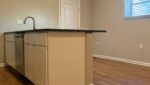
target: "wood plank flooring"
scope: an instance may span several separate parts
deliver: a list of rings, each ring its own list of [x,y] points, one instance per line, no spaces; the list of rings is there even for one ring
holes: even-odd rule
[[[21,76],[17,75],[16,76],[16,72],[15,74],[14,72],[9,70],[5,68],[0,68],[0,85],[33,85],[31,82]]]
[[[145,67],[131,64],[120,62],[118,62],[110,60],[94,58],[94,85],[150,85],[150,69],[149,67]]]
[[[149,67],[145,67],[131,64],[119,62],[103,59],[94,58],[94,85],[150,85],[150,69]],[[25,79],[18,76],[14,75],[14,73],[10,71],[5,68],[0,68],[0,85],[34,85]]]

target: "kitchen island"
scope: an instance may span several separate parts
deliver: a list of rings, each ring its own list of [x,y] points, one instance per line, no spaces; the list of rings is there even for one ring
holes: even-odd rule
[[[92,36],[93,32],[107,32],[104,30],[83,30],[63,29],[38,29],[36,30],[17,31],[11,32],[6,32],[5,35],[5,58],[6,64],[7,64],[13,68],[16,69],[17,65],[16,61],[15,56],[17,53],[15,49],[15,37],[16,33],[22,33],[24,37],[23,36],[24,56],[24,74],[22,74],[36,85],[91,85],[93,84],[92,69],[93,60],[92,59]]]

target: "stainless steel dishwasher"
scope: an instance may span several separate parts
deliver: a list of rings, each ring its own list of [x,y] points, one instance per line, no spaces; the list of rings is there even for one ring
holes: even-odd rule
[[[24,75],[25,73],[24,59],[24,34],[22,33],[16,33],[15,36],[15,63],[16,67],[15,65],[17,71],[21,74]]]

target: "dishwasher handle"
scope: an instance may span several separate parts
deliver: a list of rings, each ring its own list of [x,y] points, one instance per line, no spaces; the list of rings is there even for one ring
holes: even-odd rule
[[[15,38],[23,38],[23,34],[19,33],[16,33],[15,36]]]

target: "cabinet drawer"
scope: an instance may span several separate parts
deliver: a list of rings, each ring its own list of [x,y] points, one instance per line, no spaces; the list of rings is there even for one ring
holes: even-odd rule
[[[24,43],[26,43],[33,44],[35,39],[34,36],[35,36],[34,33],[25,33],[24,36]]]
[[[5,34],[5,40],[8,41],[14,41],[15,40],[14,36],[15,38],[14,33],[9,33],[11,34]]]
[[[29,44],[33,44],[40,45],[47,46],[47,32],[33,32],[31,33],[26,33],[24,37],[24,42]]]

